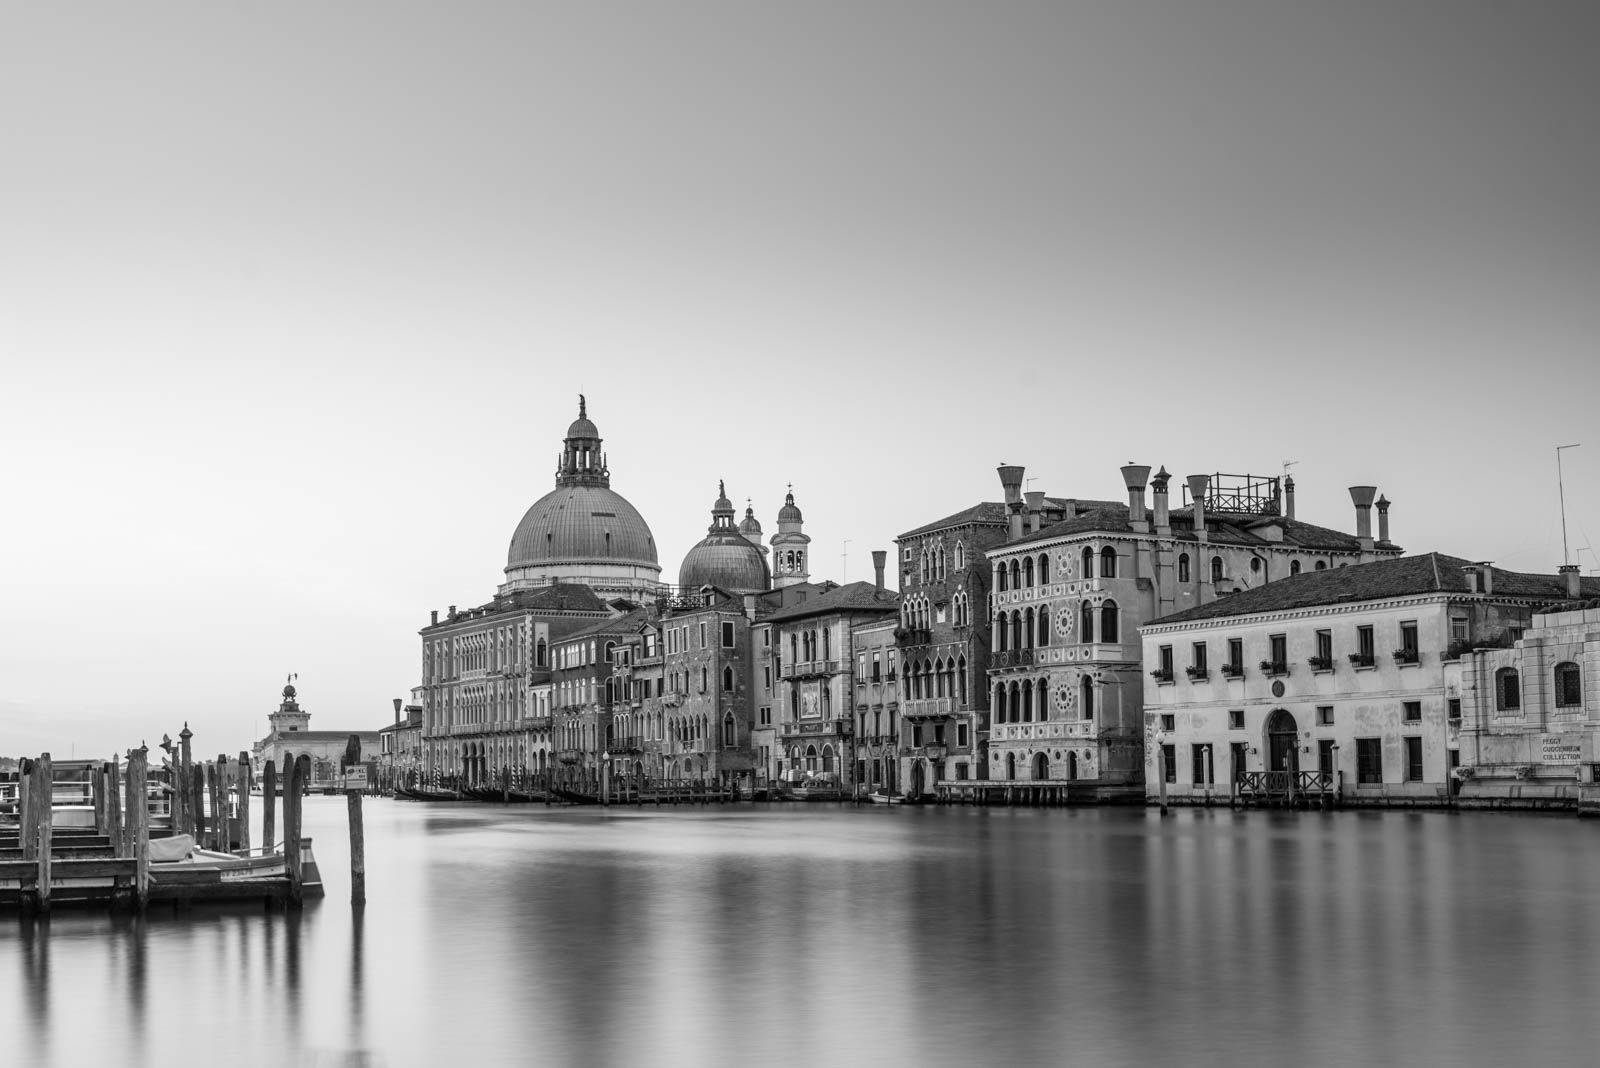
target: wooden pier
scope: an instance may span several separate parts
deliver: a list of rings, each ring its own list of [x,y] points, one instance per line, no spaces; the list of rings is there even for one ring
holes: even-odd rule
[[[56,906],[104,907],[141,912],[153,901],[183,906],[199,901],[260,900],[271,906],[298,906],[307,895],[321,895],[321,883],[307,838],[300,833],[300,807],[310,763],[303,756],[291,767],[284,797],[284,844],[274,850],[271,841],[273,798],[264,796],[268,844],[251,848],[249,811],[251,778],[247,754],[205,762],[192,762],[187,728],[168,768],[152,771],[146,748],[131,750],[122,760],[54,762],[49,754],[19,761],[16,774],[0,774],[0,908],[47,915]]]

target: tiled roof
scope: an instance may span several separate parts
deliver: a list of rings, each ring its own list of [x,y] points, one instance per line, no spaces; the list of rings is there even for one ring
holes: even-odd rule
[[[1304,573],[1223,597],[1215,601],[1150,621],[1154,625],[1272,612],[1436,592],[1469,594],[1470,590],[1465,570],[1470,561],[1437,553],[1430,553]],[[1514,599],[1533,598],[1565,599],[1565,581],[1561,576],[1518,573],[1492,567],[1492,595]],[[1600,578],[1584,579],[1583,592],[1600,596]]]
[[[1359,551],[1361,542],[1354,535],[1304,522],[1276,517],[1246,516],[1224,513],[1207,513],[1206,530],[1210,542],[1216,544],[1254,546],[1282,546],[1310,551]],[[990,552],[1003,552],[1023,545],[1075,535],[1095,533],[1132,534],[1126,503],[1095,502],[1094,510],[1057,523]],[[1193,525],[1192,507],[1169,511],[1171,537],[1180,541],[1198,541]],[[1258,532],[1262,527],[1280,525],[1284,534],[1281,540],[1269,538]],[[1380,542],[1379,551],[1399,552],[1398,547]],[[1153,530],[1153,513],[1147,512],[1151,524]]]
[[[817,615],[862,611],[899,612],[899,594],[864,581],[840,586],[809,598],[804,603],[793,605],[773,613],[766,619],[771,622],[780,622]]]
[[[895,540],[900,541],[938,530],[969,525],[1005,526],[1009,521],[1005,505],[999,502],[981,502],[960,512],[901,534]],[[1115,502],[1067,498],[1045,497],[1045,507],[1075,515],[1115,506]]]
[[[638,608],[622,616],[604,620],[553,640],[558,644],[569,640],[603,634],[631,632],[650,617],[650,609]]]

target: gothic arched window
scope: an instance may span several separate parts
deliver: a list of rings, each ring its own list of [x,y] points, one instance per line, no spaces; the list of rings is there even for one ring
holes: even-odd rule
[[[1119,629],[1118,606],[1114,601],[1108,600],[1102,604],[1101,611],[1100,642],[1114,643],[1119,641]]]

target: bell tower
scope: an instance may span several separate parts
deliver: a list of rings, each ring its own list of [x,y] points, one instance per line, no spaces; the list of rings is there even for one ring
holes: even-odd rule
[[[269,714],[269,722],[274,733],[304,732],[308,729],[309,713],[302,710],[297,702],[297,692],[293,682],[295,676],[291,674],[288,678],[282,692],[282,702],[276,711]]]
[[[801,511],[795,504],[791,483],[784,504],[778,514],[778,532],[771,537],[773,586],[777,588],[809,582],[808,547],[811,539],[802,532],[803,518]]]

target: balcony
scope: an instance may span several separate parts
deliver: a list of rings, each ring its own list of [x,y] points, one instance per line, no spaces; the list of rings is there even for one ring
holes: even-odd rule
[[[780,670],[780,677],[791,678],[839,673],[845,669],[846,662],[841,660],[815,660],[794,663]]]
[[[899,755],[911,757],[925,757],[931,760],[943,760],[948,754],[948,745],[942,744],[916,745],[902,747]]]
[[[1168,668],[1157,668],[1150,672],[1151,676],[1156,680],[1158,684],[1171,684],[1174,680],[1174,674],[1172,669]]]
[[[991,668],[1004,668],[1024,666],[1031,666],[1034,662],[1034,649],[1016,649],[991,653]]]
[[[1095,737],[1095,720],[1053,720],[1033,723],[1013,724],[997,724],[991,729],[990,736],[995,741],[1033,741],[1056,742],[1063,741],[1074,742]]]
[[[1333,670],[1334,665],[1332,657],[1313,656],[1308,658],[1307,662],[1313,671],[1329,671]]]
[[[1394,658],[1398,666],[1414,666],[1420,664],[1421,655],[1419,650],[1410,648],[1401,648],[1394,651]]]
[[[894,633],[896,643],[901,646],[929,645],[933,640],[931,630],[927,628],[916,628],[902,627],[896,629]]]
[[[1191,666],[1186,669],[1186,676],[1192,681],[1206,681],[1209,677],[1209,669],[1199,666]]]
[[[1288,662],[1280,660],[1262,660],[1260,664],[1260,669],[1265,675],[1272,676],[1288,675],[1290,671]]]
[[[552,717],[547,715],[545,716],[530,716],[523,719],[522,724],[525,729],[540,730],[549,730],[552,726]]]
[[[1245,669],[1242,664],[1234,663],[1226,663],[1221,666],[1220,671],[1225,678],[1234,679],[1238,679],[1243,677],[1245,673]]]
[[[612,756],[641,754],[644,750],[644,739],[638,736],[628,736],[620,738],[612,738],[607,745],[607,750]]]
[[[1370,653],[1351,653],[1348,657],[1350,664],[1357,668],[1371,668],[1375,666],[1375,656]]]
[[[584,754],[582,750],[575,748],[564,748],[556,751],[556,758],[558,762],[568,765],[574,765],[582,763]]]
[[[903,714],[908,720],[924,720],[948,717],[955,713],[955,699],[950,697],[909,700],[904,703]]]

